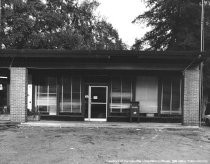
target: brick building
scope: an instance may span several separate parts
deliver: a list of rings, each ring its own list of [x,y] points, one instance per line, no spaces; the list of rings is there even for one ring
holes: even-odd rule
[[[50,120],[69,120],[92,121],[128,121],[128,114],[133,103],[136,103],[139,108],[138,114],[140,121],[155,122],[179,122],[185,125],[199,125],[200,115],[199,109],[200,81],[200,74],[199,65],[203,58],[198,52],[147,52],[125,51],[78,51],[56,50],[1,50],[0,55],[0,119],[5,119],[5,117],[15,122],[23,122],[27,121],[28,113],[40,113],[41,119]]]

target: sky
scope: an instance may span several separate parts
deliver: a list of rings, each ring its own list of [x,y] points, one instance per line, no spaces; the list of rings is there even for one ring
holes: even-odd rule
[[[135,38],[140,38],[145,34],[148,29],[145,24],[133,24],[132,21],[139,15],[143,13],[146,9],[145,5],[142,0],[97,0],[100,4],[101,5],[97,8],[96,13],[105,18],[106,18],[107,22],[111,23],[116,30],[117,30],[122,41],[130,47],[134,44],[135,40]]]

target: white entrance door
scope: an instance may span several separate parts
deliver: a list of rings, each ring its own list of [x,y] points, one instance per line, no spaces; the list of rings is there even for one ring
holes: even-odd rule
[[[86,120],[89,121],[106,121],[107,117],[107,95],[108,90],[107,86],[89,86],[89,90],[88,109],[88,118],[84,119]]]

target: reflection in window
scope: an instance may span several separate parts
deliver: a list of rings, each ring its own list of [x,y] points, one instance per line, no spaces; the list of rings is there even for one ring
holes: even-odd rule
[[[54,77],[44,77],[40,79],[38,84],[37,87],[37,99],[36,103],[38,111],[42,113],[46,113],[52,115],[56,115],[57,106],[56,103],[57,99],[56,86],[56,78]]]
[[[110,108],[111,112],[126,112],[130,107],[130,103],[132,100],[132,80],[118,77],[113,77],[111,81],[111,99]]]
[[[79,77],[74,76],[72,77],[62,77],[61,88],[61,95],[60,108],[60,112],[77,113],[81,113],[81,78]]]
[[[181,80],[179,79],[165,79],[163,80],[162,81],[162,86],[161,103],[161,113],[170,114],[175,113],[180,114],[181,112]]]
[[[0,115],[3,114],[9,114],[10,112],[8,104],[9,105],[8,99],[9,87],[8,78],[6,77],[4,77],[0,75],[1,76],[0,79]]]

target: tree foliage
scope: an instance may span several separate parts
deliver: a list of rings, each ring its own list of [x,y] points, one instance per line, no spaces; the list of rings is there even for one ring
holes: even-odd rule
[[[144,0],[149,10],[135,18],[133,22],[138,23],[146,22],[148,26],[152,27],[151,31],[147,32],[143,38],[139,40],[136,40],[135,44],[134,44],[132,49],[141,50],[146,44],[147,50],[200,50],[200,33],[201,11],[201,0]],[[205,4],[205,47],[209,49],[210,39],[210,4],[208,0]]]
[[[107,49],[105,50],[114,49],[125,49],[126,47],[122,42],[116,30],[112,26],[112,25],[103,20],[99,20],[94,14],[94,10],[98,7],[99,3],[93,0],[91,1],[84,1],[81,3],[77,0],[7,0],[2,0],[2,19],[1,23],[2,27],[1,33],[3,46],[6,48],[12,48],[16,49],[29,48],[38,49],[36,48],[55,49],[69,49],[73,50],[82,49]]]

